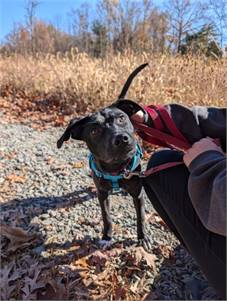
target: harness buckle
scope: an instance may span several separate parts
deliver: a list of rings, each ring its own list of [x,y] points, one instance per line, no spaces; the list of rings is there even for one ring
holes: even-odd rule
[[[125,171],[123,174],[123,178],[128,180],[129,178],[130,180],[132,176],[136,176],[141,177],[141,176],[143,172],[136,171],[138,172],[134,171],[136,172]]]

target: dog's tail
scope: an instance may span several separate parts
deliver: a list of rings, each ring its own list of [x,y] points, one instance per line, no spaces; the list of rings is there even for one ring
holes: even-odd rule
[[[133,80],[138,73],[148,65],[148,63],[144,63],[146,64],[143,64],[136,68],[129,76],[125,84],[124,85],[122,90],[119,96],[118,97],[119,100],[124,98],[125,97],[128,90]]]

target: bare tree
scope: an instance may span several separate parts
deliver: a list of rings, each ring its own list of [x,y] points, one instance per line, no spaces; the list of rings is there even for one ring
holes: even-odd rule
[[[97,6],[97,10],[99,18],[103,23],[107,29],[108,35],[109,46],[116,51],[121,51],[127,48],[135,49],[138,51],[140,45],[141,51],[145,48],[145,44],[144,32],[147,31],[147,26],[146,22],[150,14],[150,11],[152,7],[152,0],[133,1],[131,0],[100,0]]]
[[[180,52],[182,41],[185,38],[186,34],[191,32],[201,24],[201,21],[204,17],[205,9],[206,9],[205,5],[201,5],[203,4],[198,1],[186,0],[169,0],[166,4],[167,14],[169,15],[170,27],[171,42],[175,45],[175,51]]]
[[[41,3],[37,0],[27,0],[27,2],[25,7],[26,15],[25,13],[26,25],[30,35],[30,49],[33,54],[35,49],[34,31],[35,21],[36,23],[35,16],[36,10],[38,6]]]
[[[72,23],[72,29],[73,35],[74,35],[78,46],[81,51],[89,52],[90,44],[91,40],[90,33],[90,9],[89,4],[85,2],[77,9],[72,9],[71,13]]]
[[[223,47],[224,42],[226,42],[227,44],[227,1],[225,0],[209,0],[208,3],[208,8],[210,12],[210,18],[211,20],[215,25],[219,38],[221,47]]]
[[[97,4],[97,12],[98,18],[102,23],[105,27],[107,31],[108,43],[108,47],[111,51],[112,47],[112,42],[115,36],[119,31],[120,24],[119,11],[119,0],[100,0]]]
[[[6,41],[4,46],[7,53],[18,53],[26,55],[28,52],[28,46],[30,42],[30,38],[29,33],[25,26],[24,26],[21,24],[14,24],[13,28],[6,37]]]

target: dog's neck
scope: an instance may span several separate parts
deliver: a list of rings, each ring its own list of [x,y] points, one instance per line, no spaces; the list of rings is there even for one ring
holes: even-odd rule
[[[141,148],[138,143],[136,146],[135,152],[134,150],[133,154],[129,154],[129,157],[124,160],[120,162],[106,162],[101,160],[91,153],[89,161],[90,168],[93,170],[97,169],[97,174],[101,172],[102,173],[108,173],[114,175],[118,175],[130,170],[131,171],[135,170],[140,164],[140,161],[142,157],[142,152]]]
[[[97,168],[101,171],[108,173],[115,173],[123,171],[129,164],[131,162],[132,158],[130,158],[124,161],[125,162],[117,163],[107,163],[103,161],[99,160],[98,159],[94,157]]]

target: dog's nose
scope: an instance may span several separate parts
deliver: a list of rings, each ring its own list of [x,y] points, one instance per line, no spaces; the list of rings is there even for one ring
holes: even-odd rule
[[[123,144],[128,144],[129,142],[129,136],[125,134],[123,135],[119,134],[121,135],[117,135],[114,139],[113,143],[115,146],[119,146]]]

